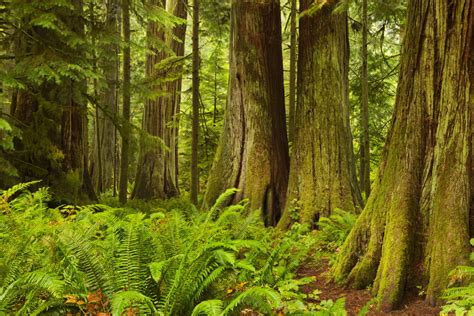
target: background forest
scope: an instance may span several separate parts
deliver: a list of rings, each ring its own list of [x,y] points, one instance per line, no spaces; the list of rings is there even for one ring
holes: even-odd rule
[[[474,314],[470,237],[474,237],[473,107],[474,101],[474,1],[468,0],[373,0],[3,0],[0,9],[0,314],[115,315],[377,315],[403,308],[407,314]]]

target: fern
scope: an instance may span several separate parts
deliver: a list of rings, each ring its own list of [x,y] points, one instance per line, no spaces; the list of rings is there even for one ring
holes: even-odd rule
[[[125,311],[130,309],[135,310],[134,314],[149,314],[157,312],[157,311],[151,299],[139,292],[135,291],[124,291],[120,292],[113,296],[112,301],[112,306],[113,316],[121,316]]]
[[[198,316],[202,315],[211,316],[218,316],[222,315],[223,309],[223,302],[220,300],[208,300],[200,303],[194,308],[192,313],[191,316]]]
[[[449,288],[444,291],[442,298],[448,301],[442,310],[442,314],[449,314],[456,311],[456,315],[470,314],[474,313],[474,283],[472,279],[474,275],[474,267],[470,266],[457,266],[450,274],[452,285],[460,282],[471,281],[468,286],[458,286]],[[474,246],[474,239],[471,239],[471,245]],[[471,261],[474,261],[472,254],[471,255]]]
[[[39,180],[35,181],[33,181],[25,183],[20,183],[6,190],[0,192],[1,193],[1,197],[5,202],[9,202],[10,199],[17,193],[25,190],[37,183],[42,182]]]
[[[254,287],[247,290],[239,295],[229,303],[223,311],[223,314],[226,315],[231,312],[235,310],[238,306],[245,305],[249,305],[268,315],[272,313],[272,309],[278,307],[281,299],[279,293],[272,289],[265,287]]]

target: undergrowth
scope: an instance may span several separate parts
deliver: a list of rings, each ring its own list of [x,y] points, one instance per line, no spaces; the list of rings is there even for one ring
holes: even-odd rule
[[[259,313],[265,315],[345,315],[343,300],[322,302],[318,300],[318,292],[303,293],[302,287],[315,279],[298,277],[297,270],[321,241],[304,226],[296,224],[282,237],[272,229],[264,228],[258,212],[249,210],[246,201],[227,207],[222,207],[236,190],[230,190],[223,194],[209,211],[200,212],[187,202],[177,199],[146,206],[139,203],[122,208],[112,203],[83,206],[70,206],[48,207],[51,197],[48,188],[30,189],[38,186],[37,181],[18,185],[0,193],[0,314],[36,315],[45,313],[51,315],[77,314],[92,315],[141,315],[145,314],[166,315],[237,315],[241,313]],[[341,237],[329,236],[329,230],[321,238],[328,238],[337,243]],[[146,212],[139,211],[142,205]]]
[[[446,290],[442,298],[446,300],[446,304],[443,308],[441,314],[444,315],[450,315],[454,313],[456,316],[467,315],[474,315],[474,266],[459,266],[450,273],[451,281],[451,287]],[[474,262],[474,251],[470,257],[471,262]],[[471,239],[471,246],[474,246],[474,239]]]

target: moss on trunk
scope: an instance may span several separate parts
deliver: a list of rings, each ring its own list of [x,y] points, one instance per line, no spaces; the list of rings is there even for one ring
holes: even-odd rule
[[[333,269],[334,279],[362,289],[374,282],[372,291],[379,299],[381,309],[388,310],[398,307],[407,288],[421,285],[427,288],[427,300],[433,304],[437,303],[442,290],[447,286],[449,271],[459,264],[465,263],[469,253],[469,221],[471,205],[471,185],[473,174],[471,165],[473,128],[471,122],[473,109],[474,95],[470,89],[473,82],[472,68],[469,70],[469,58],[474,52],[472,42],[474,11],[474,1],[422,1],[409,1],[407,32],[403,47],[402,61],[395,113],[383,161],[371,196],[365,208],[341,250],[340,256]]]
[[[178,195],[178,157],[177,153],[178,137],[178,119],[181,97],[181,64],[175,65],[167,65],[164,69],[156,70],[158,64],[172,55],[167,51],[156,47],[156,39],[163,41],[169,46],[171,53],[177,56],[183,56],[186,25],[176,26],[172,34],[166,35],[155,22],[149,22],[147,33],[150,48],[153,53],[147,56],[146,67],[146,75],[152,83],[152,89],[162,95],[158,97],[146,100],[143,118],[143,130],[146,135],[142,135],[140,145],[140,154],[134,189],[132,194],[133,198],[151,199],[155,198],[162,199],[168,198]],[[186,1],[177,0],[154,0],[155,6],[161,1],[168,11],[178,17],[185,19],[187,15],[186,6]]]
[[[314,14],[303,16],[300,20],[300,26],[298,66],[298,98],[295,119],[295,132],[292,151],[286,211],[278,226],[286,229],[292,222],[290,209],[292,201],[298,201],[301,207],[300,222],[313,224],[320,216],[327,216],[336,208],[352,211],[356,211],[362,201],[356,177],[349,120],[348,95],[348,74],[349,52],[346,13],[333,13],[334,8],[338,5],[338,1],[332,1],[330,4],[326,4]],[[314,2],[310,0],[300,0],[300,11],[306,11]]]
[[[278,220],[285,202],[284,198],[287,186],[289,161],[287,136],[286,132],[281,41],[280,3],[276,0],[263,0],[256,2],[232,0],[231,16],[230,81],[223,133],[209,177],[208,187],[204,201],[207,205],[214,203],[217,197],[228,188],[234,187],[240,189],[233,202],[246,198],[250,199],[250,208],[261,209],[266,225],[274,225]]]

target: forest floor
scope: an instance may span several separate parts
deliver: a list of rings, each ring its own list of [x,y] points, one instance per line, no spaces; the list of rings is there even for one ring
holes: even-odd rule
[[[302,277],[306,277],[313,276],[317,278],[314,282],[307,285],[303,289],[305,293],[309,293],[317,289],[322,292],[319,296],[321,300],[331,300],[336,301],[338,298],[345,297],[346,301],[346,309],[349,316],[356,316],[369,302],[372,298],[368,290],[358,290],[341,287],[328,280],[328,264],[324,261],[316,267],[311,265],[300,268],[298,274]],[[409,295],[405,301],[401,309],[388,313],[377,311],[375,305],[371,305],[369,312],[365,315],[407,315],[411,316],[424,315],[439,315],[440,309],[429,305],[420,297],[414,293],[413,295]]]

